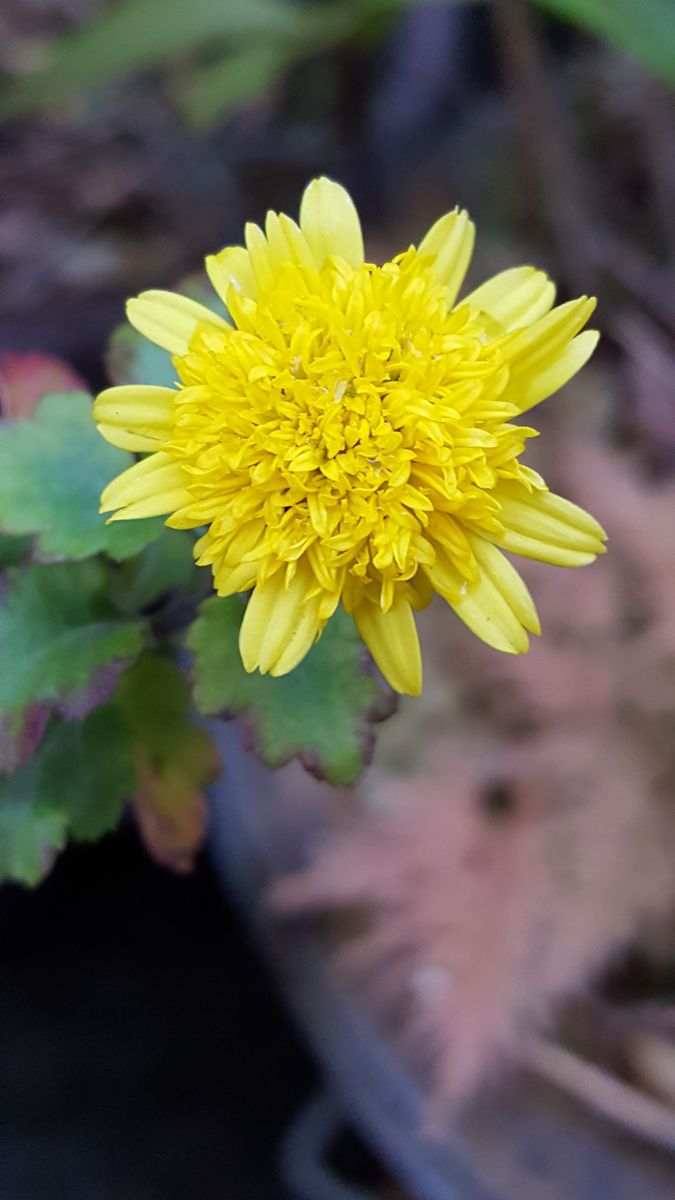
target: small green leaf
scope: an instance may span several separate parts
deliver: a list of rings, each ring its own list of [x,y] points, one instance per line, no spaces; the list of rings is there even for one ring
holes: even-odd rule
[[[671,84],[675,83],[675,20],[672,0],[536,0],[537,5],[557,16],[606,39],[641,64],[654,75]]]
[[[168,387],[175,387],[177,375],[169,353],[150,341],[128,324],[117,326],[109,340],[106,358],[107,371],[112,383],[117,385],[140,384]]]
[[[39,701],[50,701],[64,705],[69,715],[78,716],[106,698],[119,670],[119,665],[135,657],[142,645],[142,622],[119,618],[107,598],[108,575],[104,564],[96,559],[78,563],[64,563],[16,568],[9,571],[0,610],[0,713],[17,713]]]
[[[169,660],[146,653],[123,677],[116,699],[128,727],[137,776],[132,803],[146,847],[156,861],[182,872],[189,870],[202,843],[206,827],[206,805],[202,788],[217,776],[219,757],[208,733],[192,720],[189,689],[183,674]]]
[[[94,711],[83,721],[58,726],[58,736],[47,746],[49,779],[43,794],[54,797],[53,803],[66,813],[69,836],[77,840],[95,840],[117,825],[122,814],[124,803],[134,787],[134,773],[127,729],[114,701]]]
[[[289,674],[280,678],[245,673],[238,650],[238,633],[244,609],[239,599],[214,597],[206,600],[189,632],[188,645],[194,653],[195,700],[204,715],[244,713],[253,731],[254,749],[269,766],[278,766],[297,756],[310,771],[334,784],[347,784],[356,780],[369,760],[373,740],[370,725],[378,716],[381,694],[374,678],[364,672],[364,651],[351,620],[340,610],[331,618],[321,638],[302,663]]]
[[[133,774],[126,728],[113,704],[95,711],[80,723],[52,722],[34,758],[13,775],[0,779],[0,877],[34,885],[44,876],[68,837],[84,840],[96,838],[116,826],[121,816],[124,800],[133,787]]]
[[[23,561],[27,557],[32,545],[32,539],[25,537],[16,537],[11,535],[0,533],[0,567],[4,567],[16,565]]]
[[[21,711],[8,713],[0,715],[0,776],[13,773],[33,756],[43,736],[52,712],[52,706],[47,702],[39,702]]]
[[[115,559],[123,559],[136,553],[157,535],[162,526],[160,519],[120,522],[108,525],[98,511],[101,491],[110,480],[133,464],[133,456],[108,444],[98,433],[92,417],[91,399],[84,393],[47,395],[38,406],[33,419],[5,422],[0,427],[0,530],[13,534],[37,534],[37,553],[46,558],[80,559],[103,551]]]
[[[57,811],[40,811],[35,804],[35,791],[30,766],[6,779],[0,779],[0,883],[11,880],[33,886],[39,882],[49,871],[56,855],[64,846],[66,838],[66,819],[64,814]]]
[[[115,580],[113,597],[117,606],[125,613],[136,613],[152,607],[157,601],[173,592],[185,594],[195,590],[203,579],[203,572],[195,565],[193,553],[194,540],[189,532],[163,528],[156,539],[143,549],[138,558],[127,560],[121,567]]]
[[[227,320],[231,320],[228,310],[224,303],[214,290],[207,275],[204,271],[199,271],[182,278],[174,290],[196,301]]]
[[[346,35],[358,20],[358,8],[340,2],[307,4],[290,3],[285,0],[188,0],[123,0],[83,28],[66,35],[49,46],[47,63],[31,74],[25,75],[7,90],[0,104],[0,119],[47,107],[54,101],[91,86],[97,87],[153,67],[167,59],[203,45],[210,49],[216,40],[248,40],[259,37],[295,38],[306,45],[308,50]]]
[[[192,69],[178,96],[181,109],[190,122],[198,127],[208,126],[249,103],[266,92],[293,63],[298,55],[298,43],[271,38],[260,38],[203,66]]]

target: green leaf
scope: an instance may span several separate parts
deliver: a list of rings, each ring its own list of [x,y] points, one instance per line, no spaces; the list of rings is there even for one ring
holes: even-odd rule
[[[4,713],[0,717],[0,776],[13,773],[33,756],[42,738],[51,715],[52,707],[48,702],[39,702],[19,712]]]
[[[672,0],[535,0],[540,7],[611,42],[631,57],[637,60],[654,75],[670,83],[675,83],[675,17]]]
[[[64,846],[66,838],[66,819],[64,814],[57,811],[42,811],[35,806],[35,788],[29,767],[6,779],[0,779],[0,883],[11,880],[34,886],[48,873],[56,855]]]
[[[279,0],[175,0],[123,0],[88,26],[59,40],[49,48],[50,58],[46,66],[23,78],[9,89],[0,108],[2,118],[49,106],[54,101],[90,86],[99,86],[160,64],[167,59],[203,45],[211,48],[215,39],[249,39],[262,36],[294,37],[312,47],[317,39],[336,38],[347,33],[355,19],[350,7],[340,3],[308,5]]]
[[[266,92],[298,58],[297,43],[262,38],[200,68],[193,69],[178,96],[181,108],[190,122],[199,128],[222,119]]]
[[[69,836],[81,840],[90,840],[115,827],[121,816],[124,800],[133,787],[133,774],[126,729],[114,705],[108,705],[95,711],[80,723],[53,722],[32,760],[12,775],[0,780],[0,877],[34,885],[44,876]]]
[[[289,674],[279,678],[245,673],[238,650],[238,633],[244,609],[239,599],[212,597],[205,602],[189,632],[188,645],[194,653],[195,700],[204,715],[244,713],[253,733],[254,749],[269,766],[278,766],[297,756],[310,771],[334,784],[347,784],[357,779],[369,759],[373,741],[370,723],[379,717],[381,694],[373,677],[363,672],[364,651],[351,619],[340,610],[331,618],[321,638],[302,663]]]
[[[92,417],[91,399],[84,393],[47,395],[38,406],[33,419],[5,422],[0,427],[0,530],[14,534],[37,534],[37,553],[46,558],[80,559],[103,551],[115,559],[123,559],[136,553],[157,535],[162,527],[161,519],[120,522],[108,525],[98,511],[100,494],[106,484],[134,462],[132,455],[108,444],[98,433]]]
[[[202,788],[216,777],[220,762],[209,734],[192,720],[189,689],[183,674],[167,659],[146,653],[123,677],[116,699],[128,727],[138,780],[131,801],[146,848],[158,862],[182,872],[191,869],[204,837],[206,826],[206,804]]]
[[[113,585],[112,595],[118,608],[125,613],[136,613],[152,607],[157,601],[173,592],[187,594],[195,591],[203,580],[203,570],[196,567],[193,554],[194,539],[189,532],[164,528],[156,539],[143,549],[137,558],[126,561],[121,567]]]
[[[0,713],[16,713],[39,701],[50,701],[61,704],[69,715],[78,716],[108,695],[122,664],[136,656],[142,645],[142,622],[118,618],[107,597],[108,575],[104,563],[94,560],[84,562],[32,566],[9,571],[0,611]]]
[[[144,337],[129,324],[117,326],[109,340],[106,358],[107,371],[112,383],[117,385],[144,384],[167,387],[175,387],[177,374],[172,362],[170,354]]]
[[[0,533],[0,567],[4,567],[16,565],[23,561],[27,557],[32,545],[32,538],[18,537]]]
[[[47,735],[45,753],[40,754],[41,806],[56,807],[66,815],[69,836],[77,840],[95,840],[117,825],[122,814],[124,803],[134,787],[134,774],[127,729],[115,706],[113,702],[92,712],[83,722],[56,725],[53,739]]]

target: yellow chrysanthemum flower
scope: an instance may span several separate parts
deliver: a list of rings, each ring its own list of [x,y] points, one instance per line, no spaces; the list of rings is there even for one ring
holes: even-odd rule
[[[540,626],[529,592],[501,549],[562,566],[583,566],[603,550],[603,529],[588,513],[550,492],[538,474],[518,459],[533,430],[513,421],[567,382],[589,358],[597,342],[597,332],[581,332],[596,303],[585,297],[553,308],[555,288],[543,273],[528,266],[505,271],[456,302],[472,251],[475,229],[464,211],[451,212],[436,222],[420,243],[381,267],[365,262],[359,217],[347,192],[334,182],[318,178],[303,193],[299,225],[283,214],[268,213],[264,230],[247,224],[244,246],[228,247],[205,261],[212,284],[230,312],[232,324],[188,298],[164,291],[147,291],[128,303],[128,318],[136,329],[172,354],[179,382],[175,388],[124,386],[104,390],[94,405],[100,431],[112,444],[134,451],[152,452],[106,487],[101,506],[115,520],[170,514],[166,523],[176,528],[207,527],[196,546],[197,562],[211,566],[218,595],[253,590],[241,627],[240,648],[245,669],[284,675],[300,663],[341,601],[385,676],[397,691],[418,694],[421,689],[421,658],[413,610],[426,606],[437,591],[478,637],[501,651],[523,653]]]

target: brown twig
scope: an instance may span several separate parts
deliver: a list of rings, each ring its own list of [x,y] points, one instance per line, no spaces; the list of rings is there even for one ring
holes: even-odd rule
[[[571,1095],[596,1112],[638,1135],[669,1149],[675,1148],[675,1112],[610,1074],[600,1067],[583,1059],[561,1046],[544,1040],[537,1040],[532,1043],[528,1056],[528,1064],[538,1075]]]

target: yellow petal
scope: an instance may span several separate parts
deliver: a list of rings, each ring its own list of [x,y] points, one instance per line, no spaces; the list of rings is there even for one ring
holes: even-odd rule
[[[507,331],[517,327],[528,326],[548,313],[555,301],[555,287],[544,272],[525,266],[503,271],[487,281],[465,298],[465,302],[491,316]]]
[[[590,317],[596,305],[595,298],[583,297],[559,306],[528,328],[507,336],[502,352],[503,359],[511,364],[511,384],[535,368],[546,369],[564,350]]]
[[[539,619],[531,595],[519,573],[496,547],[481,537],[469,533],[469,538],[477,560],[482,570],[501,594],[518,620],[526,629],[535,634],[539,634],[541,630]]]
[[[311,572],[301,564],[287,589],[285,585],[285,574],[282,569],[264,583],[257,584],[248,603],[241,626],[239,644],[243,664],[247,672],[256,671],[277,675],[286,673],[299,663],[311,647],[320,629],[319,608],[319,596],[306,599],[311,580]]]
[[[484,534],[487,539],[506,550],[523,556],[562,566],[584,566],[604,551],[605,533],[599,523],[587,512],[563,498],[546,491],[536,491],[531,494],[517,484],[503,484],[492,493],[501,505],[500,519],[504,526],[504,532],[498,535]]]
[[[600,525],[586,512],[570,502],[543,490],[530,493],[516,484],[502,484],[491,493],[500,505],[499,518],[507,529],[528,537],[534,537],[570,549],[586,553],[600,553],[605,535]]]
[[[288,216],[270,211],[266,215],[265,230],[269,252],[275,267],[279,268],[290,261],[302,270],[303,274],[318,286],[319,278],[316,262],[305,236],[297,224]]]
[[[359,217],[349,193],[340,185],[323,177],[312,181],[304,191],[300,209],[300,226],[318,267],[322,267],[329,256],[338,256],[355,268],[362,266],[364,259],[363,239]]]
[[[181,355],[187,352],[191,338],[199,324],[204,323],[214,326],[218,329],[227,331],[232,328],[224,319],[197,302],[173,292],[157,290],[144,292],[127,302],[126,311],[130,323],[143,335],[171,353]]]
[[[225,567],[215,563],[213,567],[214,585],[218,596],[229,596],[241,592],[247,591],[255,585],[257,574],[257,564],[243,563],[233,567]]]
[[[190,494],[183,488],[179,486],[174,488],[168,487],[162,491],[158,491],[119,510],[107,518],[106,525],[122,520],[132,520],[167,515],[185,503]]]
[[[419,695],[422,689],[422,667],[420,647],[412,609],[408,599],[397,596],[391,608],[385,614],[374,602],[364,601],[354,610],[354,618],[358,631],[382,673],[394,690],[402,694]]]
[[[269,290],[273,287],[280,264],[275,261],[263,232],[256,224],[250,222],[245,225],[245,241],[258,295]]]
[[[153,452],[158,450],[163,444],[164,439],[152,438],[129,432],[128,430],[120,429],[114,426],[99,423],[97,427],[100,434],[112,445],[124,450],[135,452]]]
[[[523,413],[547,398],[566,384],[585,364],[591,356],[599,339],[599,332],[588,330],[573,338],[567,347],[552,361],[530,371],[515,373],[503,398],[517,403],[519,413]]]
[[[451,602],[451,606],[460,618],[482,641],[500,651],[515,654],[525,653],[530,645],[526,632],[499,589],[486,573],[481,573],[478,583],[467,589],[467,593],[457,601]]]
[[[567,526],[577,529],[590,538],[605,542],[607,535],[601,524],[589,513],[584,509],[567,499],[549,491],[540,494],[538,506],[540,510],[564,522]]]
[[[604,547],[592,552],[584,552],[557,545],[535,536],[528,536],[506,529],[503,534],[497,535],[486,534],[485,536],[508,552],[527,558],[562,567],[580,567],[590,564],[599,554],[604,552]]]
[[[446,285],[449,308],[454,304],[467,271],[472,255],[475,236],[475,227],[464,210],[456,211],[447,214],[434,223],[423,239],[418,248],[420,254],[431,255],[435,261],[435,273],[440,283]]]
[[[470,583],[463,579],[442,547],[437,546],[436,563],[424,569],[433,587],[447,602],[467,626],[483,641],[494,648],[507,653],[524,653],[528,648],[528,639],[518,611],[525,612],[531,625],[538,625],[531,601],[527,602],[521,590],[514,586],[513,579],[494,562],[490,563],[490,572],[483,570],[479,560],[480,571],[477,581]]]
[[[129,385],[105,389],[95,400],[93,411],[100,433],[112,444],[124,449],[135,451],[157,451],[170,435],[174,405],[177,393],[171,389],[146,385]]]
[[[191,498],[186,486],[188,478],[182,467],[175,463],[168,454],[159,452],[136,464],[110,482],[101,495],[101,512],[119,511],[112,520],[164,514],[172,511]]]
[[[216,254],[207,256],[205,262],[206,270],[213,287],[224,303],[228,304],[228,294],[231,287],[247,298],[255,299],[257,295],[257,287],[248,251],[242,246],[231,246],[225,248]]]

